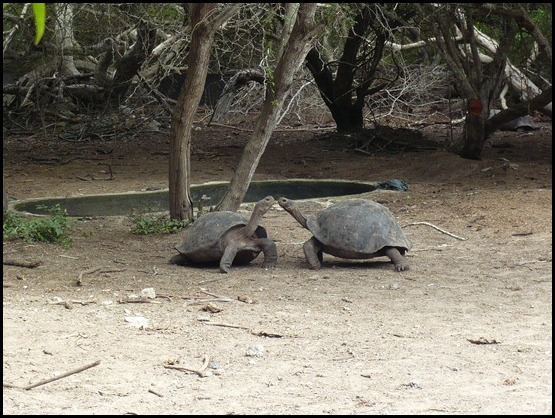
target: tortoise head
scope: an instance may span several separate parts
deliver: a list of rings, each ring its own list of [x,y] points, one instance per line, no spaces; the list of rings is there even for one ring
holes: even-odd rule
[[[289,199],[285,197],[280,197],[278,200],[278,204],[284,209],[288,212],[290,208],[291,209],[294,204],[294,201]]]
[[[306,217],[303,215],[295,203],[295,201],[281,196],[278,200],[279,205],[299,222],[304,228],[308,229]]]
[[[275,203],[275,199],[271,196],[268,196],[263,199],[257,202],[254,208],[254,212],[252,213],[262,214],[266,213],[273,205]]]

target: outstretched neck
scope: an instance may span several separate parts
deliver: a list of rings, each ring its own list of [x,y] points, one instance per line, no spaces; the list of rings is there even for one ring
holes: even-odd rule
[[[289,208],[288,211],[304,228],[308,229],[306,217],[296,208]]]
[[[260,223],[265,212],[265,211],[260,208],[256,207],[255,208],[248,222],[243,229],[243,232],[246,237],[249,237],[253,235],[256,231]]]

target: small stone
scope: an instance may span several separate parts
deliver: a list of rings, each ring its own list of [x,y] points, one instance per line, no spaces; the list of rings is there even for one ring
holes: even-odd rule
[[[246,354],[244,354],[248,357],[263,357],[265,350],[264,346],[260,345],[251,346],[247,347]]]

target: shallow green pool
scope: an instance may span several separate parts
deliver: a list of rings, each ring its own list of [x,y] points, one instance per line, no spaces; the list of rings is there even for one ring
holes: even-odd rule
[[[124,216],[138,213],[161,212],[169,210],[169,204],[168,189],[159,191],[135,192],[112,194],[76,196],[69,197],[32,199],[12,202],[11,208],[16,211],[40,215],[49,214],[49,209],[57,205],[66,210],[67,215],[75,217],[100,216]],[[378,188],[380,183],[373,183],[330,180],[299,180],[281,181],[256,181],[251,183],[245,198],[244,202],[255,202],[269,195],[276,197],[285,196],[291,199],[307,199],[336,196],[353,195],[374,191]],[[220,202],[228,186],[229,182],[217,182],[191,186],[192,197],[196,206],[203,194],[210,198],[205,205],[213,206]]]

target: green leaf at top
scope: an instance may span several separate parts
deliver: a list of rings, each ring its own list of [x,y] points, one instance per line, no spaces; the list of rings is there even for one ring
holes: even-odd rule
[[[33,3],[32,6],[35,19],[35,25],[36,29],[34,43],[36,46],[40,42],[45,30],[45,24],[46,16],[45,3]]]

